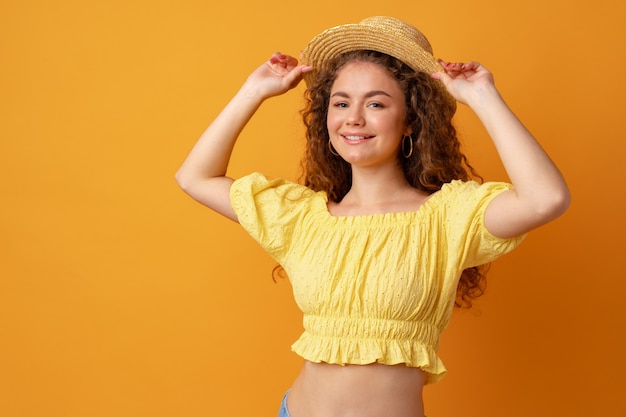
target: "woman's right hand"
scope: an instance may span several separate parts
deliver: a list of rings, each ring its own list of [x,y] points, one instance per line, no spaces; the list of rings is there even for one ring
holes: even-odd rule
[[[295,58],[275,52],[271,58],[251,74],[243,86],[214,120],[197,142],[176,174],[176,178],[182,189],[194,199],[230,219],[238,221],[230,202],[230,187],[233,180],[226,175],[232,151],[240,133],[261,104],[264,99],[284,93],[298,84],[302,78],[302,74],[311,70],[311,66],[299,65]]]
[[[282,94],[298,85],[302,78],[303,73],[311,71],[313,67],[306,65],[299,65],[296,58],[276,52],[262,65],[253,72],[248,78],[244,86],[254,91],[264,99]]]

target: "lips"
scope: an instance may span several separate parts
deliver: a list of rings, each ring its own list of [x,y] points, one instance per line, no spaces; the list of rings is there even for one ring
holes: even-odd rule
[[[374,137],[375,136],[359,135],[341,135],[345,140],[350,141],[358,141],[370,139]]]

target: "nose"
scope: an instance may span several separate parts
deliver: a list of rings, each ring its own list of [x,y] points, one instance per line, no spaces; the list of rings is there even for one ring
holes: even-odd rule
[[[356,126],[360,126],[364,125],[365,121],[364,116],[362,110],[359,106],[354,106],[349,109],[349,113],[347,114],[346,123],[347,125]]]

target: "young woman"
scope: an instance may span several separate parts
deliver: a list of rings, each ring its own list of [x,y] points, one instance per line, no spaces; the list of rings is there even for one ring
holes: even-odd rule
[[[376,16],[358,23],[328,29],[313,39],[302,53],[304,65],[293,57],[276,53],[253,73],[196,144],[177,174],[179,185],[196,200],[240,224],[282,265],[292,284],[295,298],[304,315],[304,333],[291,348],[305,360],[301,372],[283,399],[279,415],[297,417],[423,417],[422,387],[443,377],[445,369],[436,353],[440,336],[455,305],[471,305],[471,299],[481,293],[483,276],[478,267],[515,248],[527,232],[560,216],[570,204],[567,186],[555,165],[503,101],[488,70],[476,62],[460,63],[436,62],[427,39],[415,28],[400,20]],[[229,159],[238,135],[263,101],[294,88],[304,78],[306,82],[308,103],[303,115],[307,131],[303,184],[251,174],[235,181],[226,176]],[[451,121],[458,101],[467,105],[477,114],[493,140],[512,183],[479,183],[463,155]]]

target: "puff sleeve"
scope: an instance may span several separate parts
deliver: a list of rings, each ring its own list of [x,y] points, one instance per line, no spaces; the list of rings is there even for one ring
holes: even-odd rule
[[[289,246],[296,226],[300,217],[306,209],[306,204],[301,204],[314,193],[305,186],[282,179],[269,180],[260,173],[253,173],[237,180],[231,185],[230,196],[232,206],[242,227],[276,260],[281,263],[282,259],[289,250]]]
[[[459,250],[463,255],[459,266],[463,269],[488,263],[509,252],[521,243],[525,235],[504,239],[492,235],[485,226],[485,214],[487,206],[499,194],[513,188],[511,184],[500,182],[489,182],[482,184],[472,181],[465,182],[459,181],[453,181],[445,186],[445,192],[450,194],[445,208],[446,224],[448,231],[449,244],[454,247],[450,249]]]

